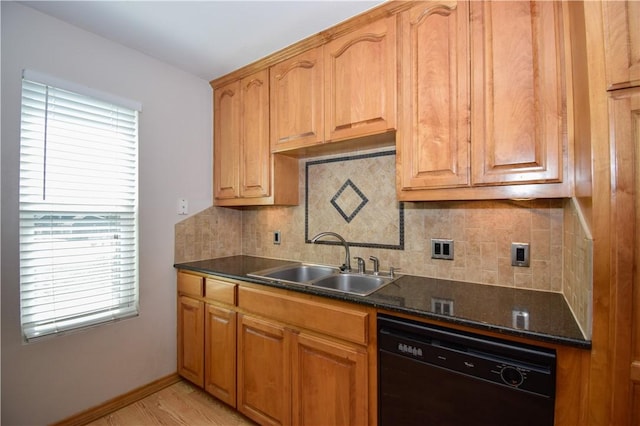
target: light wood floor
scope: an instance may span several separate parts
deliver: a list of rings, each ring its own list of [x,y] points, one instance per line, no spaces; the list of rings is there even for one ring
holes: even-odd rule
[[[89,424],[91,426],[146,426],[159,425],[220,426],[254,426],[253,422],[198,388],[183,380],[143,399]]]

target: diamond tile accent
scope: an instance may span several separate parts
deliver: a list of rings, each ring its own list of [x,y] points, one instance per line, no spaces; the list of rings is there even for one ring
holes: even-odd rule
[[[331,203],[345,220],[349,224],[360,211],[369,201],[367,197],[362,192],[349,178],[347,180],[332,198]]]
[[[348,156],[318,159],[304,163],[305,201],[304,224],[305,242],[310,243],[310,238],[320,232],[330,230],[343,236],[351,246],[395,250],[404,250],[404,210],[403,203],[396,200],[395,187],[395,151],[386,151]],[[320,243],[331,245],[340,243],[327,240]]]

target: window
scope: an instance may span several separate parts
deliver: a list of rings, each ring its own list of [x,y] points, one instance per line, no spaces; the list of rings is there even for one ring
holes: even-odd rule
[[[22,331],[26,341],[136,315],[138,311],[138,154],[138,117],[139,105],[30,71],[25,70],[22,83],[22,105],[20,151],[20,282]]]

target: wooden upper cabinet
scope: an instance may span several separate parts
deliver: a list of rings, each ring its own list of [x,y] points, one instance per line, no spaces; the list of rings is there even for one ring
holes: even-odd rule
[[[560,182],[563,177],[563,146],[565,139],[563,124],[565,120],[562,49],[562,6],[561,2],[533,1],[489,2],[470,2],[471,14],[470,26],[472,87],[471,92],[471,156],[472,184],[507,184]]]
[[[398,112],[400,130],[397,134],[397,162],[400,190],[442,188],[469,185],[469,118],[468,23],[469,15],[468,2],[446,1],[442,2],[418,2],[416,6],[399,14],[399,44],[400,63]]]
[[[241,104],[240,81],[236,81],[214,90],[214,171],[214,199],[232,199],[240,196],[240,155],[241,133]]]
[[[300,54],[273,66],[270,71],[270,89],[271,151],[275,152],[309,146],[323,142],[324,136],[323,67],[322,46]]]
[[[214,190],[215,204],[222,206],[266,205],[298,205],[298,164],[296,159],[271,154],[269,136],[269,69],[264,69],[246,77],[214,89]]]
[[[393,16],[375,21],[356,30],[329,42],[324,46],[325,116],[325,139],[329,142],[382,133],[396,128],[396,20]]]
[[[241,196],[245,198],[250,197],[266,197],[270,195],[270,168],[269,129],[269,71],[265,69],[241,80],[242,102],[242,138],[240,172]]]
[[[621,87],[640,86],[640,1],[602,1],[604,22],[606,67],[608,89],[615,89]]]

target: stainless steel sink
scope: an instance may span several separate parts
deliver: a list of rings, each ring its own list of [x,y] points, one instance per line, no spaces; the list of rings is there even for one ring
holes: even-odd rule
[[[315,287],[366,296],[374,292],[395,280],[395,278],[373,275],[369,275],[350,273],[342,273],[321,278],[311,283]]]
[[[321,265],[305,264],[295,264],[258,271],[248,274],[248,276],[269,280],[288,283],[307,284],[311,282],[340,272],[339,268]]]
[[[246,275],[268,281],[276,282],[284,284],[295,284],[308,286],[321,289],[365,296],[374,292],[397,279],[397,277],[356,273],[351,273],[341,272],[340,268],[321,265],[299,263],[257,271]]]

